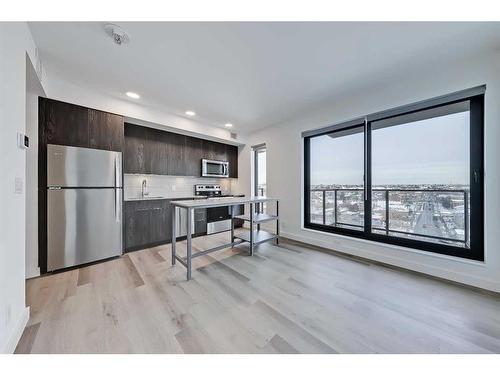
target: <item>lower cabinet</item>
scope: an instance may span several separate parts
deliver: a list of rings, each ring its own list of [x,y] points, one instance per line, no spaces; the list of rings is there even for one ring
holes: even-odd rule
[[[207,209],[205,208],[201,208],[199,209],[195,209],[194,212],[194,231],[195,235],[203,235],[207,233]]]
[[[171,234],[170,220],[169,216],[170,212],[170,205],[168,200],[147,200],[143,201],[124,201],[124,235],[125,251],[132,250],[165,243],[170,240]]]
[[[124,201],[124,226],[123,230],[124,236],[124,247],[125,251],[137,250],[171,242],[172,230],[172,211],[173,207],[170,204],[171,200],[165,199],[159,200],[148,200]],[[194,213],[194,235],[204,235],[207,231],[206,209],[196,209]]]
[[[123,230],[124,236],[124,251],[131,251],[155,246],[171,242],[172,230],[172,211],[173,207],[170,204],[171,200],[167,199],[149,200],[124,201],[124,226]],[[207,209],[195,209],[193,218],[194,224],[194,236],[203,235],[207,234]],[[244,205],[235,206],[234,215],[240,215],[244,213]],[[241,227],[243,223],[241,220],[235,220],[235,227]],[[184,240],[185,236],[179,238]]]

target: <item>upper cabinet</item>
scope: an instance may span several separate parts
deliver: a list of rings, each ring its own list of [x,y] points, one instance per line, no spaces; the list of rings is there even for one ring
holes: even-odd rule
[[[40,97],[39,102],[39,139],[40,151],[43,159],[46,144],[57,144],[69,146],[84,147],[114,151],[123,151],[124,173],[135,173],[201,177],[201,159],[229,161],[229,177],[238,178],[238,147],[221,143],[145,127],[129,124],[125,124],[122,116],[59,101]]]
[[[204,158],[203,148],[203,140],[199,138],[191,137],[185,137],[186,141],[185,146],[186,168],[186,175],[191,176],[201,176],[201,159]]]
[[[47,143],[80,147],[88,147],[89,141],[88,120],[89,116],[87,108],[49,99],[40,98],[39,103],[39,111],[40,121],[39,126],[40,134]]]
[[[146,128],[137,126],[129,126],[125,123],[124,135],[125,133],[124,150],[123,160],[124,164],[124,169],[125,173],[146,173]]]
[[[124,135],[123,124],[123,117],[118,115],[108,113],[80,106],[45,98],[39,97],[39,137],[43,144],[56,144],[69,146],[84,147],[114,151],[122,151]]]
[[[122,151],[123,147],[124,133],[124,128],[123,117],[118,115],[113,114],[92,109],[89,109],[88,113],[89,135],[89,144],[90,148],[102,149],[112,151]]]
[[[167,175],[182,176],[187,175],[186,167],[191,161],[192,155],[188,155],[186,152],[186,136],[180,134],[167,132],[162,132],[165,133],[161,139],[164,143],[162,148],[166,151],[161,156],[167,160]]]
[[[230,145],[226,145],[227,161],[229,161],[229,176],[232,178],[237,178],[238,176],[238,147],[236,146]]]
[[[226,144],[224,144],[207,140],[203,140],[203,158],[211,160],[228,161],[227,159]]]
[[[125,128],[124,167],[125,173],[138,173],[183,176],[201,176],[201,159],[221,160],[230,162],[230,177],[238,178],[238,147],[183,135],[135,125],[126,123]]]

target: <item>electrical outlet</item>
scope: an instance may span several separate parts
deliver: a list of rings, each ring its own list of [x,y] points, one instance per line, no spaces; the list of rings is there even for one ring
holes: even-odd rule
[[[16,177],[14,183],[15,181],[14,188],[14,193],[17,194],[22,194],[23,192],[23,179],[19,177]]]

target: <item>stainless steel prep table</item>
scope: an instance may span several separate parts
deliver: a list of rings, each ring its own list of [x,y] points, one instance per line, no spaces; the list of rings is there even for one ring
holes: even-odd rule
[[[178,261],[187,268],[187,280],[191,280],[192,262],[193,258],[204,255],[236,245],[245,242],[249,242],[250,246],[250,255],[253,255],[253,250],[255,246],[261,243],[275,239],[277,244],[279,240],[279,200],[275,198],[263,197],[230,197],[226,198],[218,198],[202,200],[193,200],[173,201],[170,203],[174,208],[179,207],[187,210],[186,221],[187,219],[187,250],[185,259],[176,254],[176,237],[175,233],[176,221],[175,209],[172,210],[172,239],[171,243],[172,253],[172,266]],[[191,220],[194,209],[199,208],[224,207],[222,206],[231,206],[231,242],[198,252],[192,254],[192,237],[193,229]],[[255,205],[271,201],[276,201],[276,214],[274,215],[255,212]],[[250,226],[250,230],[241,234],[234,235],[234,219],[241,219],[249,222]],[[276,233],[274,234],[261,230],[253,231],[254,223],[260,227],[260,223],[276,220]],[[233,207],[242,204],[249,204],[249,215],[233,216]]]

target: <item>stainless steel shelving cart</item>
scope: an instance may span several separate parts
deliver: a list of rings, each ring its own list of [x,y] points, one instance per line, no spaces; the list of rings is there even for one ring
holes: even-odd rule
[[[242,232],[233,236],[245,242],[249,242],[250,246],[250,255],[253,255],[254,246],[275,239],[277,245],[279,242],[279,201],[276,199],[276,214],[274,215],[263,213],[259,213],[255,211],[255,203],[249,203],[250,211],[248,215],[239,215],[234,217],[233,219],[239,219],[249,222],[250,229],[246,232]],[[274,234],[260,229],[260,224],[271,221],[276,221],[276,228]],[[257,224],[257,230],[254,229]]]
[[[279,200],[275,198],[261,197],[232,197],[228,198],[223,198],[200,200],[195,200],[173,201],[170,204],[174,207],[172,217],[172,265],[175,265],[177,261],[187,268],[187,280],[191,280],[192,270],[192,259],[201,256],[246,242],[250,243],[250,255],[253,255],[255,246],[264,242],[272,240],[276,240],[277,245],[279,240]],[[198,252],[192,254],[192,232],[193,234],[192,220],[194,209],[199,208],[203,208],[231,206],[231,212],[233,212],[234,205],[249,204],[249,215],[240,215],[236,216],[232,215],[232,222],[230,234],[231,238],[231,242]],[[175,233],[176,223],[175,207],[179,207],[187,210],[186,221],[187,221],[186,250],[186,257],[179,256],[176,252],[176,237]],[[254,212],[256,205],[272,201],[276,201],[276,214],[274,215]],[[240,219],[249,222],[250,230],[235,233],[234,228],[234,219]],[[261,224],[270,221],[276,221],[276,233],[271,233],[260,229]],[[257,224],[257,230],[254,229]]]

